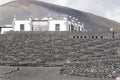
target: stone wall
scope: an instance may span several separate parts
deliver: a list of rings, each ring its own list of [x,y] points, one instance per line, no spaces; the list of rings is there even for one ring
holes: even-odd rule
[[[30,32],[32,31],[28,32],[27,31],[25,32],[11,32],[13,31],[6,33],[8,34],[13,34],[14,36],[15,33],[20,34],[29,34],[27,35],[31,34],[35,34],[33,35],[38,34],[42,36],[43,35],[47,35],[49,37],[50,35],[52,39],[52,35],[54,39],[55,36],[58,36],[59,39],[60,35],[62,39],[62,37],[65,38],[71,38],[86,39],[112,39],[116,37],[116,35],[118,39],[118,32],[115,33],[114,31],[114,33],[110,31],[105,32],[103,31],[88,31],[90,32],[86,31],[81,32],[77,31],[57,31],[59,32],[55,31],[34,31]]]

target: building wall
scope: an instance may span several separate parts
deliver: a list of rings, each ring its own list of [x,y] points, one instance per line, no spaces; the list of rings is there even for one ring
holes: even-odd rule
[[[12,31],[14,29],[12,28],[1,28],[1,32],[2,34],[8,31]]]
[[[59,24],[60,26],[60,30],[58,31],[69,31],[68,26],[69,28],[68,24],[67,19],[56,20],[55,18],[55,20],[51,19],[45,20],[31,20],[33,19],[23,20],[25,19],[19,20],[20,19],[16,20],[18,19],[14,19],[13,24],[13,31],[21,31],[20,26],[20,24],[24,24],[24,31],[56,31],[55,26],[56,28],[56,24]]]
[[[20,28],[20,24],[24,24],[24,31],[31,31],[32,27],[31,22],[30,20],[15,20],[13,26],[13,30],[16,31],[21,31]]]
[[[70,33],[71,34],[70,37],[73,38],[86,39],[113,39],[113,35],[114,37],[113,32],[109,31],[103,32],[105,31],[82,31],[84,32],[74,31],[76,32],[72,31],[74,32]]]
[[[114,80],[120,80],[120,77],[118,77]]]
[[[68,31],[67,24],[67,20],[49,20],[49,31],[57,31],[55,29],[55,25],[58,24],[60,24],[60,31]]]
[[[32,21],[33,32],[34,31],[48,31],[48,21],[43,21],[45,20],[41,21]]]
[[[33,35],[37,37],[39,36],[43,36],[40,38],[45,38],[46,40],[53,39],[69,39],[67,38],[71,39],[75,39],[79,40],[83,39],[84,40],[88,40],[93,39],[94,40],[99,39],[97,40],[108,39],[113,39],[113,32],[111,31],[105,31],[107,32],[103,31],[105,32],[99,31],[82,31],[84,32],[76,31],[61,31],[63,32],[59,31],[32,31],[26,32],[28,31],[20,32],[21,31],[17,32],[14,31],[13,33],[16,34],[20,34],[18,33],[22,34],[26,34],[30,36]],[[114,36],[116,40],[116,34],[119,34],[120,32],[118,33],[119,32],[115,33],[115,36]],[[81,37],[82,35],[82,39]],[[102,35],[102,39],[101,37]]]

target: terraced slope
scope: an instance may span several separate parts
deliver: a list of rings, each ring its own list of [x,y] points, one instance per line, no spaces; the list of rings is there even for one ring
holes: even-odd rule
[[[0,64],[3,65],[22,66],[35,66],[33,67],[40,66],[48,66],[48,67],[52,66],[56,67],[57,66],[62,66],[61,73],[62,74],[72,75],[75,76],[87,77],[102,78],[100,79],[107,78],[114,78],[120,75],[120,57],[119,53],[120,41],[119,39],[112,40],[114,39],[82,39],[78,38],[68,37],[70,34],[70,32],[8,32],[8,33],[1,35],[0,36]]]
[[[59,73],[60,67],[21,67],[21,69],[20,70],[9,74],[3,75],[1,76],[0,74],[0,80],[114,80],[112,79],[107,79],[93,78],[78,77],[76,76],[69,76],[65,75],[67,76],[62,75]],[[0,73],[3,73],[5,70],[5,73],[8,69],[8,71],[11,70],[16,69],[16,67],[3,66],[1,67],[0,68]]]

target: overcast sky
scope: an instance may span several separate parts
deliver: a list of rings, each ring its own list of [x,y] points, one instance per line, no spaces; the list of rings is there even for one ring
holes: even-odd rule
[[[97,15],[105,17],[110,19],[115,20],[119,22],[120,22],[120,0],[42,0],[40,1],[44,1],[56,4],[70,7],[76,9],[83,11],[89,12]],[[1,5],[3,3],[5,3],[13,0],[0,0]]]

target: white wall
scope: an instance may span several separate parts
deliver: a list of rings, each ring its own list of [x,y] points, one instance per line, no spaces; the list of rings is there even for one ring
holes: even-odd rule
[[[120,77],[117,77],[116,80],[120,80]]]
[[[60,31],[68,31],[67,26],[67,20],[49,20],[49,31],[55,31],[55,24],[60,24]]]
[[[48,21],[33,21],[32,23],[33,27],[33,31],[48,31]]]
[[[10,31],[14,29],[12,28],[1,28],[1,32],[2,34],[8,31]]]
[[[36,21],[32,20],[32,18],[30,18],[27,20],[21,19],[23,20],[20,19],[16,20],[18,19],[14,18],[13,25],[13,31],[20,31],[20,24],[24,24],[24,31],[32,31],[32,29],[36,31],[57,31],[55,30],[56,24],[60,24],[60,31],[69,31],[68,27],[68,23],[67,19],[58,20],[48,19],[48,21],[38,21],[40,20]],[[40,30],[37,30],[38,29]]]
[[[20,24],[24,24],[24,31],[31,31],[32,28],[30,27],[32,27],[31,22],[30,20],[15,20],[13,24],[13,30],[16,31],[20,31]]]

